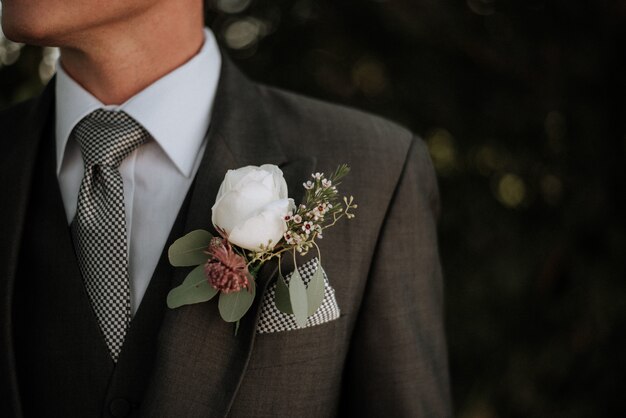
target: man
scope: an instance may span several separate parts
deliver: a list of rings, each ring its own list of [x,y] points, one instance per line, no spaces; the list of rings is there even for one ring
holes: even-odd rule
[[[242,75],[218,49],[210,31],[203,29],[201,0],[124,0],[67,2],[63,0],[4,0],[2,25],[7,36],[16,41],[61,47],[60,70],[41,96],[0,113],[2,201],[0,221],[0,417],[78,416],[216,417],[228,416],[324,417],[329,416],[449,416],[450,406],[442,311],[442,287],[436,240],[437,187],[425,145],[399,126],[375,117],[255,84]],[[276,263],[268,263],[257,276],[257,298],[234,336],[233,327],[220,319],[215,301],[168,310],[164,298],[185,276],[168,265],[166,251],[174,239],[196,228],[211,229],[211,207],[226,170],[267,163],[281,166],[293,197],[301,196],[299,185],[314,171],[330,171],[343,162],[353,167],[341,188],[360,203],[356,220],[332,227],[321,244],[325,268],[342,316],[316,326],[277,332],[258,332],[263,295],[273,285]],[[119,310],[129,314],[130,323],[119,322]]]

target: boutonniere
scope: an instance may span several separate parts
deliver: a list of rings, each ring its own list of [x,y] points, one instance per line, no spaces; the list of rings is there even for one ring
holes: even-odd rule
[[[348,165],[341,165],[329,176],[316,172],[301,185],[306,189],[303,201],[298,205],[289,197],[282,171],[277,166],[268,164],[259,167],[251,166],[227,171],[212,209],[212,222],[219,236],[214,236],[206,230],[195,230],[175,241],[168,250],[169,261],[173,266],[182,267],[196,266],[187,276],[181,285],[171,290],[167,298],[167,306],[173,309],[184,305],[205,302],[219,294],[218,309],[223,320],[237,324],[251,306],[256,294],[256,275],[263,264],[276,257],[279,271],[276,287],[275,305],[282,312],[294,315],[297,325],[303,328],[308,317],[314,314],[323,301],[325,288],[319,247],[316,241],[323,238],[326,229],[334,225],[342,218],[352,219],[355,215],[351,211],[357,207],[352,196],[340,198],[338,187],[342,179],[349,171]],[[313,249],[318,252],[317,269],[307,287],[297,271],[296,255],[304,255]],[[281,273],[280,262],[283,256],[293,257],[295,269],[288,284]]]

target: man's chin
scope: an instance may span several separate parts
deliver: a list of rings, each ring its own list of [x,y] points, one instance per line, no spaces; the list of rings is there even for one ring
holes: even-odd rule
[[[46,26],[31,20],[27,22],[16,19],[12,19],[3,15],[2,20],[2,30],[6,38],[14,42],[25,43],[25,44],[41,46],[54,46],[55,42],[55,37],[49,27]]]

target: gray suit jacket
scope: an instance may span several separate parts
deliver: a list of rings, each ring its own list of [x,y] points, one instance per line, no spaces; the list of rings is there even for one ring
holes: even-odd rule
[[[275,278],[276,265],[268,262],[259,274],[256,302],[243,320],[236,337],[231,326],[220,319],[215,301],[167,311],[161,326],[152,373],[141,407],[142,415],[150,417],[187,417],[256,416],[293,417],[362,416],[439,417],[450,416],[449,384],[442,312],[442,282],[437,248],[436,223],[439,201],[435,177],[425,145],[408,131],[381,118],[252,83],[225,58],[206,149],[191,195],[184,231],[210,227],[210,209],[226,170],[252,164],[272,163],[282,167],[292,196],[301,197],[301,184],[314,171],[329,172],[339,164],[347,163],[353,168],[340,190],[355,197],[359,205],[356,219],[335,225],[320,242],[324,266],[342,313],[339,319],[299,330],[257,334],[262,296]],[[13,336],[12,306],[20,241],[25,222],[25,213],[43,122],[53,111],[53,89],[48,87],[42,96],[0,113],[0,193],[3,197],[0,212],[0,416],[21,416]],[[180,270],[171,283],[175,287],[185,276]]]

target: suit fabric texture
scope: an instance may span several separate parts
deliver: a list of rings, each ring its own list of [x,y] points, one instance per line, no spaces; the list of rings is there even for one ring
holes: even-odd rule
[[[1,178],[0,248],[0,416],[285,417],[377,416],[392,417],[447,417],[451,411],[443,318],[442,280],[437,248],[436,225],[439,201],[435,177],[425,145],[405,129],[383,119],[354,110],[325,103],[251,82],[226,57],[223,62],[205,154],[143,301],[132,323],[117,365],[107,362],[105,345],[80,280],[54,170],[54,90],[49,84],[41,96],[0,113]],[[258,333],[265,292],[271,290],[277,271],[276,262],[265,263],[257,279],[257,297],[235,336],[233,326],[220,320],[216,300],[171,310],[164,307],[167,291],[181,283],[188,271],[167,265],[166,250],[176,237],[195,229],[211,229],[211,207],[227,169],[268,163],[282,168],[291,194],[297,202],[303,195],[302,183],[315,171],[328,173],[344,162],[353,169],[339,190],[355,197],[359,206],[354,220],[337,223],[321,240],[322,262],[341,315],[308,328]],[[281,267],[284,272],[295,268],[287,259]],[[297,259],[300,266],[309,260]]]

